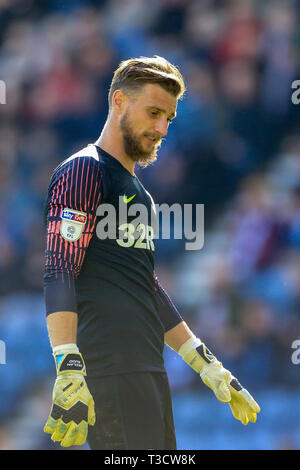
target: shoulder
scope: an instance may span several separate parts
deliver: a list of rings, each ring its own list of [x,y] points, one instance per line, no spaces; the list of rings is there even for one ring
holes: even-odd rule
[[[87,212],[88,208],[92,209],[99,199],[104,197],[102,171],[102,164],[101,155],[99,155],[95,146],[90,144],[70,156],[64,160],[53,170],[48,187],[45,199],[45,210],[47,211],[50,204],[59,205],[76,210]]]
[[[100,168],[103,163],[101,156],[98,152],[96,146],[90,144],[68,157],[59,164],[54,170],[54,174],[58,172],[62,173],[66,171],[71,167],[78,166],[83,166],[88,165],[95,168]]]
[[[104,173],[105,165],[100,153],[98,153],[96,146],[92,144],[90,144],[71,155],[64,160],[54,169],[50,178],[50,187],[59,183],[59,181],[64,181],[72,179],[72,181],[79,180],[87,180],[92,178],[97,180],[102,178]]]

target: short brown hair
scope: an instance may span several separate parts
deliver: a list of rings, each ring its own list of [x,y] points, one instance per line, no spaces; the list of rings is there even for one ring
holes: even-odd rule
[[[184,80],[178,68],[162,57],[156,55],[153,57],[142,57],[126,60],[121,62],[116,70],[115,70],[108,95],[109,107],[112,105],[112,97],[115,91],[119,89],[128,94],[131,95],[147,83],[158,84],[168,92],[178,99],[182,98],[186,89]]]

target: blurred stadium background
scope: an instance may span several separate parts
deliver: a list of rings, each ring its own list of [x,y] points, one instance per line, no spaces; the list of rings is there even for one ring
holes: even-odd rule
[[[0,0],[0,77],[7,85],[6,105],[0,105],[0,339],[6,343],[6,364],[0,364],[0,449],[59,449],[41,430],[48,416],[55,371],[46,329],[42,284],[44,237],[42,214],[43,202],[52,169],[67,156],[98,137],[107,113],[107,93],[113,71],[122,59],[143,55],[161,55],[178,65],[185,77],[188,90],[155,165],[138,173],[157,203],[205,203],[205,244],[201,251],[185,251],[181,240],[159,241],[156,253],[159,278],[189,324],[260,403],[262,410],[255,425],[243,426],[232,418],[229,408],[219,403],[190,368],[170,348],[164,352],[172,390],[179,449],[300,449],[300,366],[292,363],[292,344],[300,335],[300,110],[291,100],[293,80],[300,79],[300,5],[299,1],[160,0]]]

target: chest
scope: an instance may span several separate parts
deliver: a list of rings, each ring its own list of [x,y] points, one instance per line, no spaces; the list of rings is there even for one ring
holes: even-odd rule
[[[110,176],[110,180],[109,191],[107,191],[105,201],[99,206],[96,214],[98,218],[97,233],[99,238],[99,230],[102,236],[100,238],[107,237],[111,239],[115,239],[118,244],[123,247],[134,247],[154,251],[154,240],[157,229],[156,210],[154,202],[151,195],[144,187],[138,178],[116,173]]]

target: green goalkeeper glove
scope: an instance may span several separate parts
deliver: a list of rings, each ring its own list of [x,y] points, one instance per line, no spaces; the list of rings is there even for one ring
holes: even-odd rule
[[[193,370],[200,374],[201,378],[206,385],[213,390],[217,399],[224,403],[228,403],[234,417],[242,422],[245,426],[250,422],[255,423],[257,418],[257,413],[261,411],[259,406],[247,390],[241,386],[237,379],[226,369],[222,365],[212,354],[202,342],[198,338],[192,337],[182,345],[178,352],[182,357],[184,361],[188,363]]]
[[[95,420],[94,401],[89,391],[85,381],[86,371],[84,361],[76,345],[64,345],[54,348],[53,353],[55,360],[57,375],[53,391],[53,405],[47,422],[44,428],[44,432],[51,434],[52,441],[61,441],[61,446],[66,447],[85,444],[88,432],[88,425],[95,425]]]

